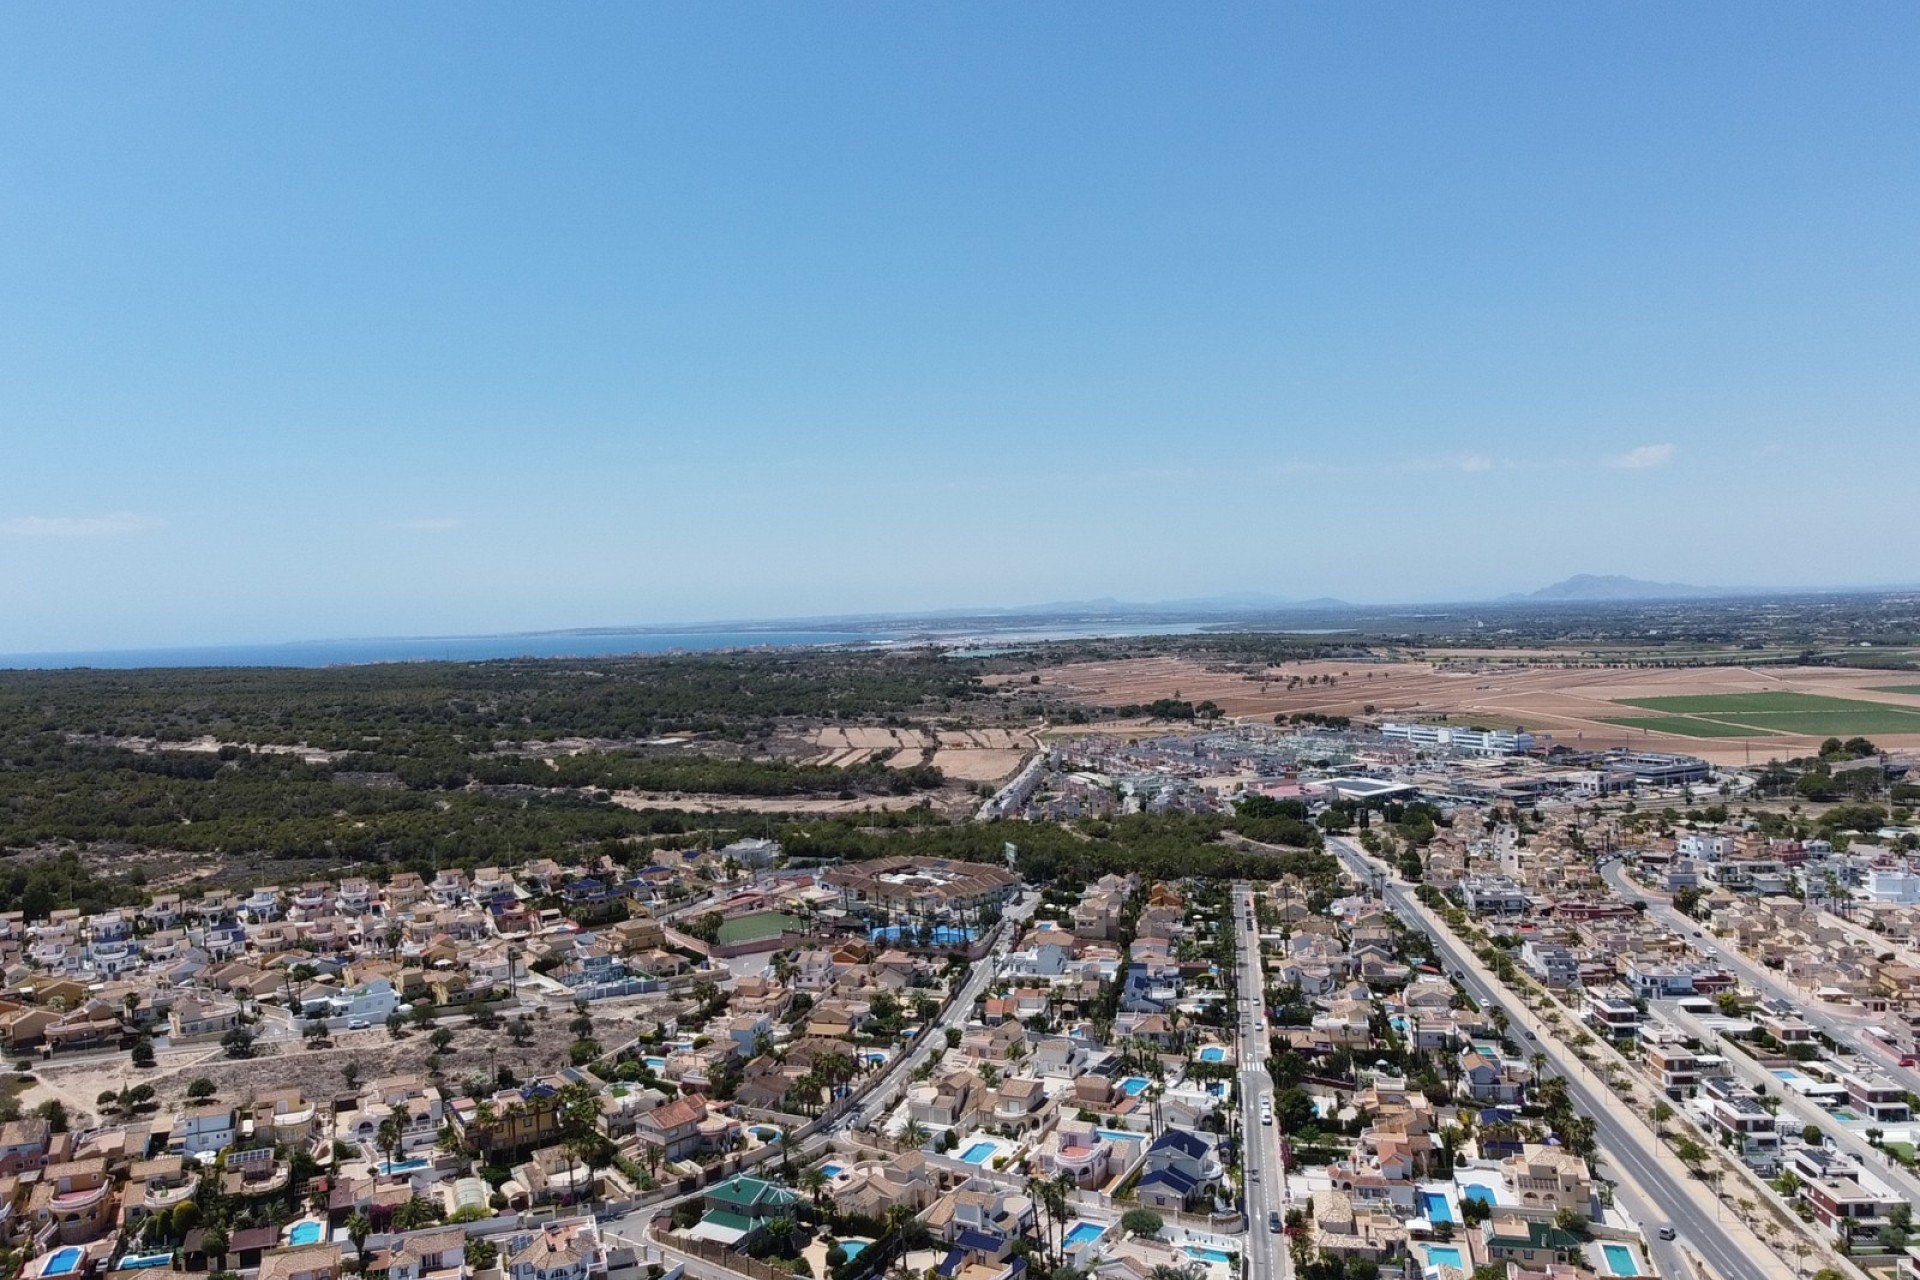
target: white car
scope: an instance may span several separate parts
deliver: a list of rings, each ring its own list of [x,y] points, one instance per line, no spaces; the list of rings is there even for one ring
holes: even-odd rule
[[[368,1029],[369,1023],[367,1019],[363,1018],[355,1018],[350,1021],[348,1025],[348,1030],[363,1030]]]

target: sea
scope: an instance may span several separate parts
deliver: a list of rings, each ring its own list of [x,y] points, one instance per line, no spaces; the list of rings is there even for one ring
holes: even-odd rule
[[[262,667],[311,668],[393,662],[478,661],[519,658],[593,658],[640,654],[878,643],[897,637],[849,631],[602,631],[461,636],[318,640],[271,644],[0,654],[0,669],[129,669],[195,667]]]

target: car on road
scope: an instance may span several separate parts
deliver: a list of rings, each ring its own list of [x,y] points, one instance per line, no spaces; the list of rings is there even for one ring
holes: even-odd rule
[[[363,1030],[368,1029],[369,1025],[368,1021],[363,1018],[355,1018],[348,1023],[348,1030]]]
[[[1256,1167],[1251,1169],[1249,1175],[1250,1181],[1258,1182],[1260,1179],[1260,1170]]]
[[[1277,1234],[1282,1230],[1282,1226],[1280,1214],[1276,1211],[1269,1211],[1267,1223],[1269,1231]]]
[[[1917,1059],[1915,1055],[1903,1055],[1898,1058],[1898,1065],[1904,1068],[1911,1068],[1920,1063],[1920,1059]]]
[[[1663,1241],[1673,1241],[1676,1237],[1676,1233],[1675,1229],[1671,1223],[1661,1224],[1657,1231],[1658,1238]]]

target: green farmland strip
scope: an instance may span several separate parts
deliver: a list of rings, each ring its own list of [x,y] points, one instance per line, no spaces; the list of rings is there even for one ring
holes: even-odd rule
[[[1845,736],[1875,734],[1920,733],[1920,709],[1862,700],[1784,692],[1751,693],[1623,700],[1619,704],[1659,712],[1686,720],[1698,720],[1708,727],[1670,725],[1661,730],[1699,737],[1743,736],[1748,733],[1763,735]],[[1653,723],[1641,723],[1636,727],[1657,728]]]
[[[1636,717],[1606,718],[1605,723],[1655,732],[1702,738],[1747,737],[1767,736],[1765,731],[1719,721],[1686,716],[1664,716],[1660,717]]]

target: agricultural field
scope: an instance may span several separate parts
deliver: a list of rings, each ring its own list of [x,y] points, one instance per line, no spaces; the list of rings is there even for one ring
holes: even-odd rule
[[[1913,696],[1920,696],[1920,685],[1899,685],[1895,686],[1875,686],[1872,691]]]
[[[1715,738],[1749,738],[1757,736],[1755,730],[1746,726],[1694,717],[1672,716],[1651,716],[1647,717],[1609,717],[1604,723],[1650,732],[1688,737]]]
[[[1041,690],[1053,699],[1108,710],[1170,698],[1213,701],[1225,715],[1262,721],[1293,714],[1345,715],[1363,723],[1394,719],[1486,726],[1520,726],[1548,740],[1580,748],[1623,747],[1690,752],[1720,763],[1742,763],[1760,752],[1783,757],[1812,753],[1826,737],[1869,736],[1890,750],[1920,749],[1920,685],[1888,690],[1889,672],[1777,665],[1598,669],[1549,659],[1526,662],[1492,649],[1469,655],[1394,655],[1386,660],[1323,659],[1272,664],[1207,661],[1184,655],[1074,662],[1040,668]],[[1139,716],[1109,723],[1114,731],[1146,726],[1151,722]],[[989,688],[1003,679],[989,674]]]
[[[1757,692],[1619,699],[1616,704],[1662,713],[1659,717],[1609,717],[1609,723],[1695,737],[1765,736],[1788,735],[1809,737],[1920,733],[1920,708],[1788,691]]]

